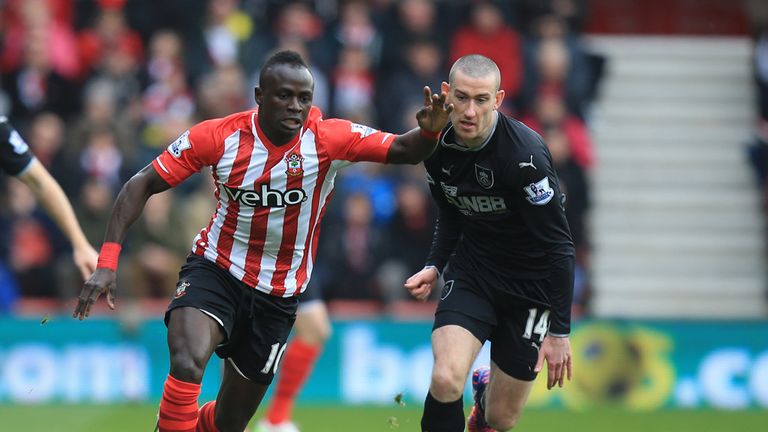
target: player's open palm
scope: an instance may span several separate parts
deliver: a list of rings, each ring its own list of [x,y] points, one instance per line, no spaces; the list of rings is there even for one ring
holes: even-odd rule
[[[424,106],[417,112],[416,116],[419,127],[423,130],[431,132],[439,132],[448,122],[450,113],[453,111],[453,104],[446,105],[447,94],[443,91],[440,95],[431,93],[430,87],[425,86],[423,90],[424,94]]]
[[[572,354],[568,337],[556,337],[547,335],[544,339],[541,346],[537,363],[535,367],[535,373],[541,371],[545,359],[547,363],[547,388],[550,389],[557,385],[562,388],[566,378],[570,381],[572,377]]]
[[[438,274],[435,268],[431,267],[426,267],[406,280],[404,286],[412,296],[419,300],[426,300],[437,282],[438,278]]]
[[[108,305],[113,311],[115,308],[116,273],[110,269],[102,268],[98,268],[85,283],[78,298],[78,303],[72,317],[82,320],[88,317],[92,307],[101,296],[106,292]]]

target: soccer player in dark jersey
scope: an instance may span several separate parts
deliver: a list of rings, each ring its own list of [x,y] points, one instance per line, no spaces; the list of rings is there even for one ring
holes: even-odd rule
[[[160,431],[209,431],[242,432],[257,408],[280,363],[297,309],[297,296],[308,286],[317,248],[320,222],[330,197],[338,170],[360,160],[387,163],[418,163],[434,151],[438,133],[446,124],[452,107],[445,105],[446,94],[432,96],[429,87],[424,88],[425,105],[416,115],[420,127],[398,136],[340,119],[323,119],[319,110],[312,106],[313,78],[303,59],[293,51],[280,51],[266,60],[255,95],[259,108],[200,123],[187,130],[159,156],[127,182],[119,194],[109,222],[96,271],[82,289],[74,316],[84,320],[98,297],[106,292],[109,303],[114,301],[117,261],[121,243],[130,224],[138,217],[149,197],[177,185],[205,166],[211,166],[216,188],[217,208],[208,226],[203,228],[195,239],[165,317],[171,364],[160,406],[158,425]],[[213,352],[225,360],[223,377],[217,400],[197,408],[203,371]]]
[[[0,166],[3,171],[19,179],[29,187],[48,213],[68,239],[73,249],[73,259],[83,278],[87,279],[96,268],[97,258],[97,253],[89,243],[81,229],[70,203],[61,187],[40,162],[30,153],[28,145],[21,136],[9,122],[6,117],[0,117]]]
[[[445,283],[435,317],[432,335],[434,364],[421,424],[425,432],[461,432],[464,428],[462,394],[467,375],[484,342],[491,341],[491,366],[474,371],[475,404],[467,423],[469,432],[512,429],[519,418],[536,376],[546,360],[548,367],[547,387],[551,388],[571,378],[570,315],[573,282],[574,250],[563,208],[564,203],[549,152],[539,136],[523,124],[497,111],[504,97],[504,90],[499,90],[500,72],[495,63],[482,55],[468,55],[456,61],[442,87],[454,109],[450,123],[443,129],[437,150],[425,161],[428,184],[440,211],[426,268],[406,280],[405,286],[415,298],[426,299],[445,267]]]

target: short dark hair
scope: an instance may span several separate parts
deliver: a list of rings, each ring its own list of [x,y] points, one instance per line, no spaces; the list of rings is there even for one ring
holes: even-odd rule
[[[265,62],[260,72],[259,81],[259,86],[263,87],[263,78],[271,68],[277,65],[286,65],[297,68],[304,68],[309,70],[309,67],[298,52],[290,50],[281,50],[271,55]]]
[[[496,63],[487,57],[477,54],[470,54],[460,58],[452,65],[449,75],[449,84],[453,84],[456,72],[459,71],[473,78],[482,78],[491,75],[495,78],[496,91],[500,85],[500,71]]]

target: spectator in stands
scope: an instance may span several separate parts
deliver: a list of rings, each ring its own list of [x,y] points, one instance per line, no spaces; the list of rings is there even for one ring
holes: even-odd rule
[[[374,91],[375,87],[374,76],[370,68],[370,59],[365,49],[354,47],[346,47],[341,50],[337,67],[333,70],[332,79],[333,88],[332,99],[332,116],[347,118],[354,122],[364,124],[372,124],[375,117],[374,100]]]
[[[230,113],[240,111],[247,108],[248,103],[246,97],[246,81],[242,70],[237,64],[225,66],[219,66],[203,76],[197,89],[197,111],[196,118],[205,119],[224,117]]]
[[[332,40],[336,53],[345,47],[354,47],[364,49],[373,68],[377,68],[380,62],[383,38],[380,32],[372,20],[370,13],[370,8],[367,2],[360,0],[353,0],[345,2],[341,6],[340,17],[338,22],[331,28],[328,35]]]
[[[567,138],[567,142],[569,146],[569,153],[582,170],[588,171],[594,163],[594,150],[590,135],[586,125],[582,119],[568,112],[565,103],[560,94],[552,90],[543,90],[534,104],[534,110],[533,115],[524,116],[521,121],[541,135],[545,129],[556,128],[563,132]]]
[[[80,76],[87,76],[100,69],[110,53],[117,52],[130,57],[133,64],[141,61],[143,57],[144,45],[139,34],[127,25],[122,5],[106,4],[99,8],[94,27],[82,30],[78,36],[78,45],[80,56]]]
[[[521,87],[523,75],[523,50],[521,36],[516,30],[505,22],[502,10],[491,0],[480,0],[472,3],[469,18],[469,22],[459,29],[452,37],[449,55],[449,64],[453,64],[459,58],[469,54],[481,54],[493,60],[499,67],[501,74],[500,89],[505,91],[510,102],[517,97]],[[508,105],[501,110],[509,112],[512,108]]]
[[[438,88],[445,75],[443,70],[444,58],[437,43],[428,39],[418,39],[408,43],[405,48],[405,58],[406,62],[380,78],[381,84],[378,89],[378,93],[387,97],[376,97],[379,123],[382,129],[397,132],[403,132],[415,127],[413,116],[405,114],[413,111],[414,107],[420,106],[422,101],[412,95],[426,84],[433,88]]]
[[[382,31],[384,35],[382,56],[381,71],[387,73],[404,62],[405,47],[410,41],[420,39],[430,39],[445,44],[440,46],[441,52],[446,52],[447,45],[445,36],[438,33],[438,28],[445,24],[438,18],[439,12],[437,3],[427,0],[403,0],[394,4],[391,8],[391,16],[382,26]]]
[[[77,78],[80,70],[76,37],[71,25],[71,2],[64,0],[15,0],[9,2],[7,10],[7,21],[8,27],[4,33],[2,48],[2,69],[5,73],[23,68],[24,64],[29,62],[26,58],[30,40],[34,40],[36,44],[35,48],[43,53],[39,55],[47,59],[47,66],[58,75],[68,80]]]
[[[534,102],[541,93],[550,92],[558,93],[565,101],[569,111],[582,118],[585,117],[588,101],[593,97],[599,76],[598,60],[588,56],[577,36],[567,32],[567,27],[564,21],[554,14],[544,14],[537,19],[534,33],[527,43],[525,48],[526,64],[524,92],[520,95],[518,104],[522,114],[530,111]]]
[[[79,102],[79,93],[75,84],[52,68],[47,41],[44,34],[38,33],[33,33],[22,41],[23,51],[23,57],[21,63],[3,76],[2,83],[11,103],[10,118],[22,133],[33,117],[42,112],[47,111],[53,112],[63,118],[68,119],[80,109]]]

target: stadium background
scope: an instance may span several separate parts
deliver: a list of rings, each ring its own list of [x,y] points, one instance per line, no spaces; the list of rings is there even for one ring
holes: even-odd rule
[[[508,97],[504,108],[544,134],[569,195],[569,215],[578,250],[573,342],[577,378],[563,391],[534,390],[519,430],[762,430],[768,422],[768,294],[765,226],[768,119],[768,11],[761,1],[679,0],[344,1],[282,2],[263,0],[7,0],[1,3],[0,114],[9,116],[37,155],[65,188],[92,243],[99,246],[113,198],[122,183],[194,122],[250,107],[260,61],[277,46],[301,50],[310,60],[316,80],[316,103],[327,113],[399,133],[411,127],[423,84],[437,88],[453,58],[476,50],[500,64]],[[22,185],[3,176],[0,215],[0,429],[38,431],[150,430],[168,365],[161,315],[190,241],[212,212],[209,180],[203,175],[151,202],[130,233],[121,261],[119,311],[100,310],[85,324],[68,318],[79,286],[65,242]],[[423,264],[434,216],[420,168],[359,165],[344,171],[326,221],[315,283],[323,288],[334,317],[334,333],[300,401],[296,417],[305,430],[416,430],[430,367],[429,322],[435,304],[411,302],[400,287],[404,278]],[[214,398],[220,365],[214,360],[205,377],[202,399]],[[405,407],[393,401],[402,393]]]

